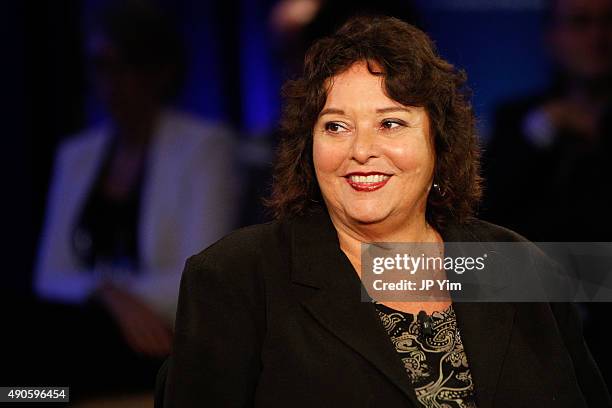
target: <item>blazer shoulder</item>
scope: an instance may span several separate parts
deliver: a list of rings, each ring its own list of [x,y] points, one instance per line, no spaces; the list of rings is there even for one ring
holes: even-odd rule
[[[276,221],[249,226],[238,229],[225,236],[214,243],[188,259],[188,269],[199,269],[203,268],[221,271],[239,271],[252,270],[262,259],[273,255],[287,240],[283,238],[283,229],[281,223]]]
[[[490,242],[519,242],[528,243],[531,241],[514,231],[499,225],[494,224],[480,219],[474,219],[464,224],[465,228],[475,241]]]
[[[501,252],[512,258],[517,262],[528,262],[523,265],[531,270],[536,271],[543,277],[547,276],[546,285],[552,287],[553,284],[559,285],[557,291],[562,290],[567,292],[568,300],[573,289],[568,280],[567,281],[569,271],[565,269],[554,259],[549,256],[540,246],[517,233],[504,227],[481,220],[474,220],[468,227],[474,236],[476,236],[478,241],[486,243],[486,246]],[[555,296],[557,295],[562,292],[556,292]]]

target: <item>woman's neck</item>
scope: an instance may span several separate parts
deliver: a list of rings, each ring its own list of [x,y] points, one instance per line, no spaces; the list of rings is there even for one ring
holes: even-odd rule
[[[383,225],[374,225],[372,224],[364,225],[345,223],[331,216],[332,221],[337,231],[340,247],[349,259],[358,273],[361,269],[361,244],[365,243],[382,242],[432,242],[430,243],[442,242],[441,237],[435,229],[428,224],[423,213],[423,215],[412,220],[404,223],[401,227],[393,228]]]

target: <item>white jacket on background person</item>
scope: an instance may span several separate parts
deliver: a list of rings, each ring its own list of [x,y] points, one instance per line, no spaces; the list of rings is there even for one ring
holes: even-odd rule
[[[234,167],[235,147],[231,134],[225,128],[207,123],[188,115],[166,110],[160,117],[149,148],[143,180],[138,225],[139,274],[121,279],[117,284],[140,298],[172,325],[175,316],[180,277],[186,258],[214,242],[235,227],[238,211],[238,177]],[[69,303],[80,303],[85,301],[101,282],[102,275],[84,269],[73,248],[72,241],[74,229],[105,155],[106,148],[112,137],[110,127],[106,125],[82,133],[64,142],[58,151],[47,203],[46,219],[40,243],[35,279],[36,294],[45,299]]]

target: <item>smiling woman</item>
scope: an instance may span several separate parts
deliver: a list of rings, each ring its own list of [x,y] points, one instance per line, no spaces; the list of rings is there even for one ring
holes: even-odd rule
[[[395,303],[362,302],[361,247],[366,242],[429,242],[442,257],[445,241],[526,242],[509,230],[477,220],[473,215],[480,196],[479,155],[473,116],[463,89],[465,76],[437,55],[429,38],[416,28],[392,18],[361,17],[350,20],[334,35],[316,42],[306,56],[303,76],[284,87],[286,103],[282,121],[283,137],[279,148],[272,195],[268,202],[278,220],[237,231],[189,259],[183,275],[165,398],[168,407],[321,407],[515,407],[612,407],[607,391],[581,337],[580,322],[574,308],[567,304],[454,303],[446,278],[437,281],[443,296],[430,303],[411,298]],[[548,268],[551,263],[536,251],[533,261]]]

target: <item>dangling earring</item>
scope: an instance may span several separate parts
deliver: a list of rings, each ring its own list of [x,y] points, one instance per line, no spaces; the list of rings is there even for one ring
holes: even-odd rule
[[[442,190],[439,184],[434,182],[432,185],[432,186],[437,193],[440,197],[444,197],[446,193],[446,192]]]

